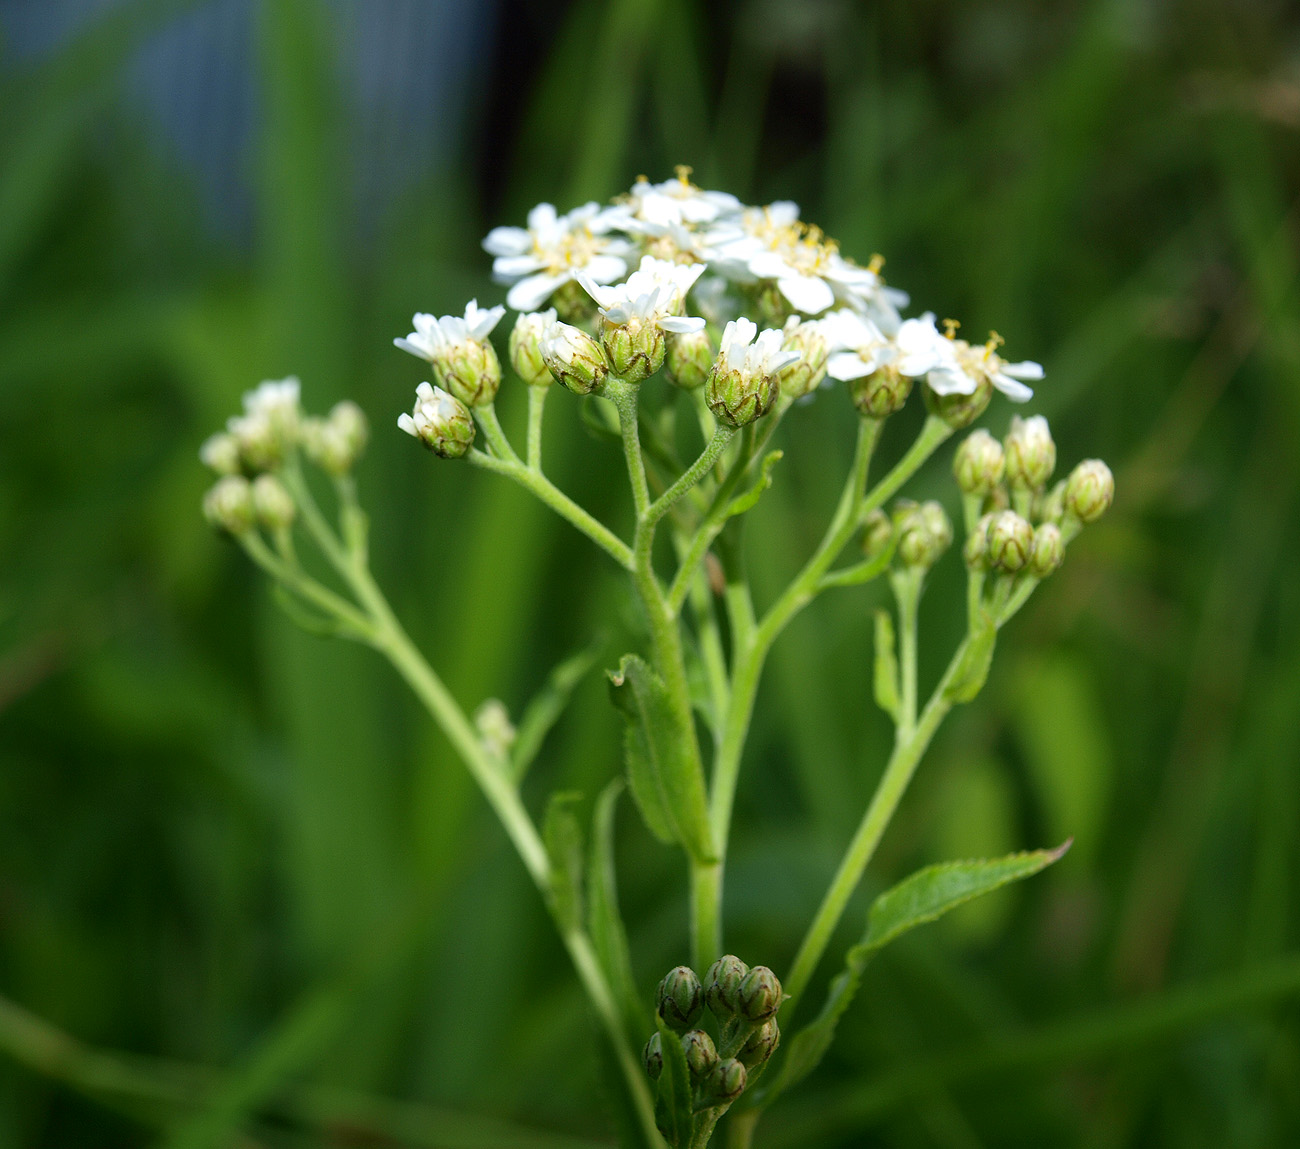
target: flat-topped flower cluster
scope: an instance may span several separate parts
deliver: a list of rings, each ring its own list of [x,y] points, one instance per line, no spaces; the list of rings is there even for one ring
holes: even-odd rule
[[[687,390],[706,385],[707,404],[719,420],[738,427],[807,394],[827,379],[845,382],[862,414],[880,418],[899,408],[917,381],[922,381],[929,401],[957,426],[970,422],[986,404],[993,388],[1022,403],[1033,395],[1026,383],[1044,376],[1037,362],[1008,363],[999,354],[1000,336],[976,345],[957,337],[955,321],[937,325],[933,312],[903,319],[910,297],[885,283],[879,255],[863,266],[842,255],[834,241],[800,219],[798,205],[788,201],[749,207],[730,194],[698,188],[681,168],[675,178],[657,184],[641,177],[628,192],[604,207],[592,201],[561,215],[549,202],[530,210],[525,227],[496,227],[483,241],[497,281],[508,286],[505,305],[519,313],[510,341],[511,362],[524,381],[542,387],[555,380],[579,394],[598,392],[609,377],[634,384],[666,367],[669,380]],[[462,429],[466,414],[442,401],[442,394],[467,409],[493,401],[502,372],[489,338],[506,309],[470,302],[463,316],[415,315],[412,333],[394,343],[434,365],[438,407]],[[470,449],[463,433],[448,436],[421,414],[431,409],[426,395],[400,425],[439,453],[454,457]]]

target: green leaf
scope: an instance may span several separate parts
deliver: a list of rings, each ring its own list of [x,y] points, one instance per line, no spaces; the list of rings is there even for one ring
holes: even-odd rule
[[[605,642],[604,635],[598,635],[588,646],[565,659],[554,667],[543,686],[527,705],[520,718],[510,756],[510,775],[516,783],[521,782],[535,759],[547,735],[563,712],[575,688],[599,658]]]
[[[733,517],[750,511],[771,484],[771,472],[776,463],[783,457],[783,450],[774,450],[765,456],[760,465],[759,476],[749,490],[733,499],[727,509],[727,517]]]
[[[662,1048],[663,1066],[658,1082],[656,1105],[657,1122],[669,1145],[677,1149],[687,1149],[692,1144],[695,1120],[689,1071],[680,1037],[660,1018],[656,1018]]]
[[[690,732],[683,731],[661,679],[641,657],[631,654],[624,656],[617,671],[609,672],[612,700],[628,719],[626,738],[627,765],[632,792],[649,828],[664,841],[680,843],[698,862],[712,861],[713,852],[703,775],[689,748]]]
[[[583,842],[581,827],[573,808],[582,800],[582,795],[572,790],[552,794],[548,804],[543,827],[543,836],[550,864],[549,895],[554,914],[562,929],[572,930],[580,927],[582,915]]]
[[[1063,856],[1071,844],[1068,840],[1056,849],[1018,853],[995,859],[944,863],[924,868],[878,896],[871,907],[863,940],[847,952],[845,969],[832,980],[824,1006],[818,1016],[786,1044],[786,1055],[776,1076],[755,1098],[756,1105],[766,1106],[782,1092],[808,1075],[817,1065],[831,1045],[839,1019],[853,1000],[868,962],[880,949],[915,927],[932,922],[954,908],[984,894],[1037,873]]]
[[[962,657],[945,692],[947,698],[956,703],[968,703],[976,697],[986,682],[993,656],[997,631],[992,615],[986,610],[981,609],[974,620]]]
[[[636,991],[625,928],[619,911],[614,853],[614,821],[618,800],[626,784],[617,777],[607,785],[598,797],[593,814],[592,838],[587,870],[587,908],[588,930],[598,958],[621,1010],[629,1033],[642,1034],[648,1027],[648,1020]]]
[[[874,695],[877,705],[897,722],[899,712],[899,674],[896,650],[896,638],[892,617],[886,609],[877,609],[875,613],[875,636]]]

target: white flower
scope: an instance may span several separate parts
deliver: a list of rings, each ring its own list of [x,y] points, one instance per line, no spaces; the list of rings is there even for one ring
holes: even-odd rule
[[[300,384],[296,376],[277,381],[266,381],[243,395],[244,413],[227,420],[227,429],[238,445],[241,457],[254,469],[264,469],[279,465],[287,446],[297,439],[300,419],[299,397]]]
[[[741,372],[750,376],[772,376],[799,360],[801,352],[782,350],[784,335],[781,330],[769,329],[759,332],[756,324],[748,318],[742,317],[728,323],[721,337],[719,363],[724,370]]]
[[[1038,380],[1044,377],[1043,367],[1035,362],[1008,363],[995,352],[1002,340],[994,334],[983,346],[973,346],[966,341],[933,333],[934,338],[917,330],[914,341],[918,348],[916,365],[920,365],[927,353],[933,355],[935,361],[926,371],[926,382],[937,395],[959,394],[966,395],[973,394],[985,379],[1014,402],[1025,402],[1032,398],[1034,392],[1020,380]],[[933,315],[928,313],[924,317],[933,330]]]
[[[513,284],[506,300],[510,307],[519,311],[537,311],[560,286],[574,279],[579,270],[601,284],[616,281],[627,273],[626,257],[632,246],[625,238],[608,234],[617,224],[617,213],[612,209],[602,209],[594,200],[560,217],[550,203],[539,204],[528,213],[528,228],[495,227],[483,241],[483,248],[495,257],[493,266],[494,276],[500,282]]]
[[[505,313],[503,305],[484,310],[479,307],[476,300],[471,300],[468,304],[463,318],[459,316],[436,317],[425,313],[416,313],[413,318],[414,331],[404,338],[394,338],[394,345],[416,356],[433,362],[449,353],[457,347],[470,342],[484,342]]]
[[[688,227],[710,224],[721,218],[739,213],[742,208],[741,202],[729,193],[704,190],[689,181],[690,168],[678,167],[676,178],[654,185],[643,177],[638,178],[622,206],[626,211],[627,230],[636,231],[638,223],[661,227],[680,225]]]
[[[453,420],[463,416],[466,409],[448,392],[427,382],[421,382],[416,389],[416,402],[412,413],[402,413],[397,420],[399,428],[416,438],[427,438],[438,432]]]
[[[826,367],[828,376],[843,381],[866,377],[896,358],[898,352],[873,321],[851,310],[841,309],[817,321],[830,349]]]
[[[926,312],[920,317],[903,321],[894,337],[894,343],[897,355],[896,364],[900,373],[914,378],[956,365],[955,343],[937,330],[934,313]],[[941,395],[946,392],[936,389]]]
[[[244,394],[243,405],[247,417],[264,418],[282,429],[294,427],[298,422],[300,395],[300,383],[297,377],[289,377],[278,381],[264,381],[255,389]]]
[[[577,275],[578,280],[600,307],[605,321],[613,325],[653,324],[665,331],[683,334],[700,330],[706,325],[703,318],[678,315],[686,295],[704,270],[703,264],[681,264],[644,256],[639,267],[625,282],[604,288],[582,272]]]

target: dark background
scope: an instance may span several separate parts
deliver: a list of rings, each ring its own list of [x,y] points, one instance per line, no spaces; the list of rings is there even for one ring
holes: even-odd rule
[[[942,732],[872,870],[872,889],[930,861],[1055,843],[1073,834],[1076,846],[1055,871],[917,934],[876,963],[819,1076],[769,1115],[759,1145],[1280,1147],[1300,1142],[1297,917],[1300,786],[1300,542],[1296,512],[1300,378],[1296,197],[1300,186],[1300,23],[1286,4],[1196,1],[909,3],[646,0],[572,3],[0,0],[0,993],[0,1108],[0,1145],[575,1145],[611,1139],[593,1025],[546,915],[464,771],[388,669],[366,652],[297,633],[239,552],[201,522],[198,446],[258,380],[298,373],[311,410],[352,395],[372,417],[375,439],[358,477],[374,522],[375,567],[401,614],[466,707],[494,694],[518,711],[555,661],[604,627],[611,666],[635,625],[630,599],[602,555],[512,487],[418,451],[394,429],[420,368],[390,345],[413,313],[500,300],[478,238],[545,198],[565,209],[690,163],[699,181],[756,202],[792,197],[857,259],[884,252],[890,280],[977,339],[996,326],[1011,358],[1041,359],[1048,373],[1032,408],[1051,417],[1063,464],[1103,456],[1117,473],[1118,501],[1005,634],[987,691]],[[882,766],[889,731],[870,700],[870,615],[881,591],[834,592],[794,624],[770,660],[741,787],[726,917],[729,945],[783,970]],[[751,569],[763,602],[819,537],[848,461],[853,418],[835,391],[788,420],[785,462],[750,528]],[[627,810],[620,821],[621,895],[643,988],[686,954],[683,872]],[[554,787],[594,791],[619,769],[618,727],[594,673],[553,735],[525,793],[534,810]],[[555,401],[546,445],[554,478],[595,510],[626,525],[619,459]],[[948,557],[923,608],[922,673],[933,681],[960,633],[960,561]],[[499,1118],[587,1140],[513,1139]],[[917,489],[951,498],[941,461]],[[502,419],[518,426],[519,388],[505,387]]]

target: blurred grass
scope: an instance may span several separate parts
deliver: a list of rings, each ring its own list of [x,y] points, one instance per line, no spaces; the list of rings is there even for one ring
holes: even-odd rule
[[[635,642],[635,613],[602,557],[510,487],[417,457],[389,430],[419,373],[388,345],[412,313],[497,298],[476,238],[543,198],[567,207],[690,162],[702,179],[757,201],[792,196],[857,258],[884,251],[889,276],[977,339],[990,324],[1049,371],[1036,406],[1052,418],[1063,466],[1092,453],[1116,465],[1120,500],[1006,637],[987,692],[945,731],[880,854],[877,884],[952,850],[1077,839],[1065,865],[977,919],[922,934],[873,969],[812,1094],[775,1110],[767,1144],[1281,1146],[1300,1140],[1296,985],[1300,628],[1296,494],[1300,439],[1300,312],[1296,268],[1300,84],[1294,18],[1268,5],[998,2],[896,6],[629,0],[502,12],[489,120],[468,124],[459,161],[396,199],[376,230],[355,227],[340,24],[324,0],[268,0],[256,6],[258,107],[252,252],[207,235],[190,175],[116,96],[137,44],[185,4],[125,3],[51,57],[0,71],[0,282],[0,992],[88,1045],[132,1053],[93,1064],[129,1071],[108,1091],[38,1057],[0,1063],[0,1145],[231,1145],[508,1143],[487,1117],[600,1141],[613,1129],[594,1107],[602,1054],[549,923],[451,753],[372,657],[294,632],[245,564],[199,522],[197,445],[257,379],[299,373],[312,408],[353,394],[373,417],[376,442],[361,471],[381,580],[466,707],[497,694],[517,713],[556,662],[613,620],[612,646]],[[738,953],[783,966],[882,763],[888,730],[868,707],[870,592],[837,591],[799,618],[772,656],[741,790],[727,929]],[[849,455],[850,423],[841,394],[793,412],[787,453],[748,539],[759,595],[770,594],[820,531]],[[686,952],[681,866],[624,812],[618,820],[621,894],[642,991]],[[547,743],[525,789],[535,809],[552,787],[596,791],[618,768],[618,731],[594,675]],[[555,477],[605,516],[625,516],[616,458],[556,405],[546,447]],[[924,611],[922,673],[935,674],[962,625],[951,559]],[[551,44],[509,48],[510,20],[549,30]],[[32,1031],[0,1026],[0,1044],[20,1053]],[[197,1102],[149,1094],[182,1077]],[[502,417],[517,427],[523,408],[507,387]]]

